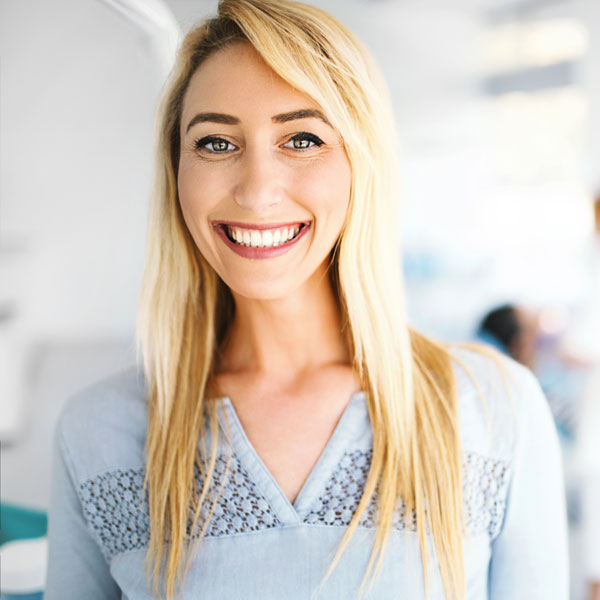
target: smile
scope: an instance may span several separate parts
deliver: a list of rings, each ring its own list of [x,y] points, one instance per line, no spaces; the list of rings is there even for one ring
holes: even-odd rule
[[[310,228],[311,221],[271,225],[222,222],[213,223],[213,228],[219,237],[236,253],[247,258],[270,258],[284,253],[303,237]]]
[[[305,225],[301,224],[282,228],[262,230],[241,228],[224,225],[226,233],[231,241],[238,244],[255,248],[268,247],[276,247],[284,244],[293,239],[299,234],[300,230]]]

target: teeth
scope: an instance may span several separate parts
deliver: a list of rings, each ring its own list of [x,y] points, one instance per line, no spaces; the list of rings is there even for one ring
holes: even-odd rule
[[[251,246],[256,247],[262,247],[262,240],[261,233],[258,231],[254,230],[251,234],[250,239]]]
[[[265,247],[272,247],[273,243],[273,234],[269,231],[264,231],[262,235],[262,245]]]
[[[229,236],[239,244],[256,248],[269,247],[276,247],[283,244],[292,239],[299,233],[301,226],[294,227],[284,227],[279,229],[269,230],[248,230],[236,228],[228,228]]]

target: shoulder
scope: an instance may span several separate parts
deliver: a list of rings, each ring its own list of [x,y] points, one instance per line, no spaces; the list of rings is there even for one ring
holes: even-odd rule
[[[454,368],[458,397],[460,425],[463,449],[468,452],[472,452],[505,460],[511,461],[518,445],[522,440],[523,435],[527,435],[527,424],[538,419],[546,422],[551,420],[549,408],[535,376],[524,366],[496,351],[484,348],[480,351],[476,349],[453,346],[449,348]]]
[[[143,373],[135,367],[115,374],[84,389],[68,398],[62,410],[57,424],[56,437],[59,446],[79,482],[95,477],[100,473],[122,469],[140,468],[143,464],[143,455],[147,425],[147,396]]]

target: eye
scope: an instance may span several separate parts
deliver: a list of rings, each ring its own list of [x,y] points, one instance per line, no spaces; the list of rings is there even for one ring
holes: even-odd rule
[[[284,144],[283,147],[290,148],[302,151],[307,150],[313,146],[321,146],[324,142],[320,138],[313,134],[306,132],[301,132],[291,137],[289,141]]]
[[[224,154],[236,148],[235,146],[228,141],[226,139],[214,136],[207,136],[194,141],[194,147],[198,150],[203,150],[215,154]]]

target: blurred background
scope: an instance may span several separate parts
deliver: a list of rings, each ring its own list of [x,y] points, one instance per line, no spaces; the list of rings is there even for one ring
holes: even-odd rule
[[[554,414],[564,453],[571,533],[572,600],[600,598],[600,519],[592,508],[600,508],[600,296],[600,201],[594,210],[594,199],[600,197],[600,2],[594,0],[318,0],[312,2],[337,16],[363,39],[379,60],[391,88],[401,148],[403,259],[412,325],[435,338],[452,341],[485,340],[526,364],[539,376]],[[181,34],[216,9],[217,0],[2,0],[0,7],[0,403],[2,542],[43,535],[49,494],[51,437],[60,408],[71,393],[135,362],[134,331],[153,167],[153,128],[157,102]]]

